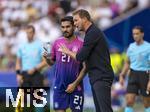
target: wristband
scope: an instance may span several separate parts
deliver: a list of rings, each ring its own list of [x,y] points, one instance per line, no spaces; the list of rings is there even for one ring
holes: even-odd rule
[[[16,70],[16,74],[21,74],[21,71],[20,70]]]

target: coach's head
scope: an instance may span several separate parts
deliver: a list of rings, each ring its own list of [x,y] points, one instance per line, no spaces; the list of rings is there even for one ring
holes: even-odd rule
[[[88,27],[89,26],[90,26],[92,22],[91,23],[91,18],[89,12],[83,9],[79,9],[81,10],[76,10],[78,11],[73,12],[73,16],[74,24],[78,29],[80,31],[86,31]]]

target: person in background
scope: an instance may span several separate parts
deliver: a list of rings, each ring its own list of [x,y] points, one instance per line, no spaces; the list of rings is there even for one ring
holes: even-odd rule
[[[133,109],[133,104],[134,106],[136,96],[140,93],[142,95],[144,104],[145,110],[144,112],[150,112],[150,43],[146,41],[143,39],[144,35],[144,31],[142,27],[140,26],[135,26],[132,30],[132,31],[134,42],[130,44],[128,49],[127,52],[127,58],[125,62],[124,66],[120,74],[120,76],[119,80],[122,85],[124,84],[124,80],[125,76],[128,72],[129,70],[129,76],[127,88],[126,99],[126,106],[124,112],[134,112]]]
[[[35,30],[34,26],[30,25],[28,25],[25,30],[26,30],[28,42],[21,45],[19,49],[18,48],[16,63],[16,72],[17,80],[19,87],[23,87],[24,88],[28,87],[30,88],[43,87],[43,82],[44,78],[43,73],[42,75],[40,71],[47,65],[47,64],[45,60],[42,55],[43,51],[42,43],[38,40],[36,38],[34,35],[35,35]],[[19,111],[20,112],[19,110],[20,108],[18,103],[18,107],[16,109],[17,112]]]

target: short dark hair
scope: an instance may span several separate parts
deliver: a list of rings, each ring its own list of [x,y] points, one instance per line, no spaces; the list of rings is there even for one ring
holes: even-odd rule
[[[136,29],[140,30],[140,32],[144,33],[144,30],[142,26],[136,26],[132,29]]]
[[[72,25],[74,25],[73,17],[71,16],[66,16],[62,18],[61,21],[62,22],[67,21],[71,22]]]
[[[73,15],[77,15],[78,14],[81,18],[85,18],[83,17],[87,18],[87,20],[91,21],[91,17],[88,11],[83,9],[80,9],[75,11],[74,10]]]
[[[35,27],[33,25],[29,25],[25,28],[28,29],[32,29],[32,30],[35,34]]]

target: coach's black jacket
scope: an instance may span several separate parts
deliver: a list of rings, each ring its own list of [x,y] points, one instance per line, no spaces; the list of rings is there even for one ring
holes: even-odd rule
[[[114,76],[114,75],[110,62],[110,56],[108,48],[104,35],[100,29],[98,29],[93,23],[87,30],[85,36],[83,46],[79,52],[77,53],[76,58],[77,60],[82,62],[84,61],[86,62],[87,70],[88,70],[91,83],[93,83],[97,80],[113,80]]]

